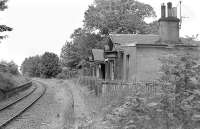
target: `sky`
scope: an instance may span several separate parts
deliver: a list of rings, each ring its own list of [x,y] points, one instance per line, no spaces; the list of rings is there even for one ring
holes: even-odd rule
[[[9,0],[8,5],[8,9],[0,13],[0,24],[5,24],[15,29],[11,32],[6,32],[9,37],[1,41],[0,46],[0,60],[4,60],[9,61],[13,60],[15,62],[20,66],[23,61],[26,57],[33,56],[38,55],[36,54],[42,55],[45,51],[57,53],[59,57],[61,50],[62,46],[65,44],[66,40],[70,40],[70,36],[77,27],[82,27],[83,23],[84,15],[85,10],[87,10],[88,6],[92,4],[94,0]],[[200,23],[199,4],[198,0],[182,0],[182,12],[183,16],[188,18],[183,19],[182,29],[180,31],[181,36],[200,34],[200,27],[198,23]],[[160,6],[163,2],[167,3],[169,0],[137,0],[149,4],[153,7],[157,14],[157,18],[153,18],[153,20],[160,18]],[[177,6],[179,2],[178,0],[172,0],[173,6]]]

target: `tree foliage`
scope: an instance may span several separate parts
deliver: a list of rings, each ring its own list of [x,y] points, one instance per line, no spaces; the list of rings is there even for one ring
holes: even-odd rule
[[[0,0],[0,11],[3,11],[8,8],[6,4],[8,0]]]
[[[60,72],[60,67],[59,58],[56,54],[48,52],[46,52],[41,56],[35,56],[27,58],[24,60],[21,66],[21,70],[23,74],[31,77],[43,77],[47,78],[54,77]]]
[[[27,58],[26,57],[21,66],[21,70],[23,74],[24,75],[32,77],[40,77],[40,67],[41,63],[40,65],[41,57],[38,55],[35,56]]]
[[[56,54],[48,52],[45,52],[41,57],[41,65],[40,70],[41,76],[47,78],[54,77],[61,71],[59,63],[59,58]]]
[[[81,28],[77,28],[71,36],[73,40],[71,41],[73,42],[66,42],[64,46],[62,48],[60,58],[61,56],[61,60],[62,66],[68,67],[75,68],[80,64],[87,60],[88,60],[88,58],[91,54],[91,49],[96,48],[102,48],[103,46],[103,44],[101,42],[102,38],[101,35],[93,33],[90,33],[85,30]]]
[[[145,29],[143,29],[146,34],[157,34],[158,36],[159,32],[159,25],[158,21],[154,21],[150,23],[143,27]]]
[[[1,61],[0,64],[2,64],[6,66],[5,68],[4,66],[3,72],[5,73],[9,73],[13,75],[18,75],[19,74],[18,65],[13,61],[8,62],[6,61]]]
[[[148,24],[143,20],[148,17],[152,17],[156,16],[155,12],[151,6],[147,4],[142,3],[138,1],[132,0],[95,0],[94,4],[90,6],[89,7],[87,11],[85,13],[84,24],[85,22],[85,27],[89,29],[90,30],[100,30],[102,34],[106,34],[111,32],[118,33],[134,33],[138,32],[141,33],[145,33],[144,27]]]
[[[3,11],[8,8],[6,4],[8,0],[0,0],[0,11]],[[5,25],[0,25],[0,32],[8,31],[12,31],[12,28]],[[7,37],[7,35],[3,36],[0,36],[0,39],[3,39]]]

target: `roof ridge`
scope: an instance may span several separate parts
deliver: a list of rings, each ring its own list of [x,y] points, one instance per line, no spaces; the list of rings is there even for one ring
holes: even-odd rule
[[[111,34],[109,35],[111,39],[114,43],[126,44],[127,43],[133,43],[137,42],[137,44],[153,44],[157,41],[158,41],[160,36],[159,35],[151,34]]]
[[[156,34],[109,34],[109,36],[116,35],[116,36],[120,35],[118,36],[122,35],[120,36],[124,35],[128,35],[127,36],[129,35],[138,36],[160,36]]]

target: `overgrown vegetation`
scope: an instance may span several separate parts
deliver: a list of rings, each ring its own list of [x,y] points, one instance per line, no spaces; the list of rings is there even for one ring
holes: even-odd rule
[[[88,124],[89,128],[90,126],[96,129],[130,129],[134,128],[138,129],[146,127],[151,126],[150,124],[142,124],[144,123],[146,119],[145,118],[150,119],[150,117],[146,117],[146,112],[150,113],[150,107],[147,106],[147,103],[149,103],[151,94],[154,96],[156,91],[151,89],[155,89],[151,85],[147,86],[145,82],[141,82],[137,84],[132,82],[128,83],[129,82],[125,83],[114,81],[103,84],[103,89],[101,89],[102,84],[100,83],[103,81],[96,78],[83,77],[79,82],[79,85],[83,86],[87,86],[87,89],[91,92],[85,92],[85,101],[91,111],[95,112],[97,119],[100,115],[101,119],[101,120],[97,122],[94,120],[89,126]],[[154,85],[157,86],[154,82],[150,82]],[[146,121],[146,123],[151,123],[150,121]],[[97,94],[98,91],[100,91],[100,94]],[[148,91],[145,90],[150,90]]]
[[[166,124],[166,129],[171,128],[175,126],[175,125],[183,129],[193,129],[199,126],[197,124],[200,119],[199,114],[200,114],[199,110],[200,110],[199,106],[200,92],[199,78],[200,72],[199,57],[197,54],[193,53],[193,55],[191,51],[189,52],[177,53],[161,60],[163,64],[162,68],[163,74],[161,81],[164,85],[163,89],[164,93],[162,100],[160,104],[163,106],[163,110],[165,114]]]
[[[21,84],[26,82],[27,81],[29,80],[21,76],[20,72],[18,70],[18,66],[12,61],[8,62],[4,61],[1,61],[0,64],[0,89],[10,89]]]
[[[48,52],[45,52],[44,54],[40,56],[38,55],[32,57],[26,58],[23,62],[21,66],[21,70],[23,74],[23,75],[31,77],[42,77],[47,78],[56,77],[57,74],[61,72],[60,61],[59,63],[59,58],[56,54]]]
[[[14,61],[6,62],[8,61],[1,61],[0,64],[6,65],[4,66],[6,67],[2,68],[2,71],[0,72],[5,72],[15,75],[19,75],[18,66]]]
[[[62,48],[60,57],[61,59],[61,63],[63,67],[67,67],[72,69],[76,69],[80,67],[79,66],[83,65],[88,61],[88,57],[92,55],[91,50],[94,48],[103,48],[103,43],[101,42],[103,38],[99,34],[91,33],[85,29],[79,28],[74,31],[74,32],[71,36],[71,38],[74,40],[71,42],[66,42],[66,43]]]
[[[69,79],[74,78],[78,76],[78,70],[73,70],[66,68],[68,67],[63,67],[61,72],[56,76],[56,78],[61,79]]]
[[[0,89],[4,89],[2,90],[13,88],[15,85],[15,83],[13,79],[11,78],[13,78],[11,74],[7,73],[0,72]]]

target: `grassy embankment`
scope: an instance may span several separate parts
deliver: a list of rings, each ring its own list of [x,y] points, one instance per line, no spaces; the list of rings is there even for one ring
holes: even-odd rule
[[[16,65],[8,63],[9,64],[2,65],[1,63],[0,66],[0,89],[3,90],[8,90],[13,88],[28,81],[28,79],[24,77],[20,74]],[[2,99],[4,97],[2,92],[0,90],[0,99]]]

